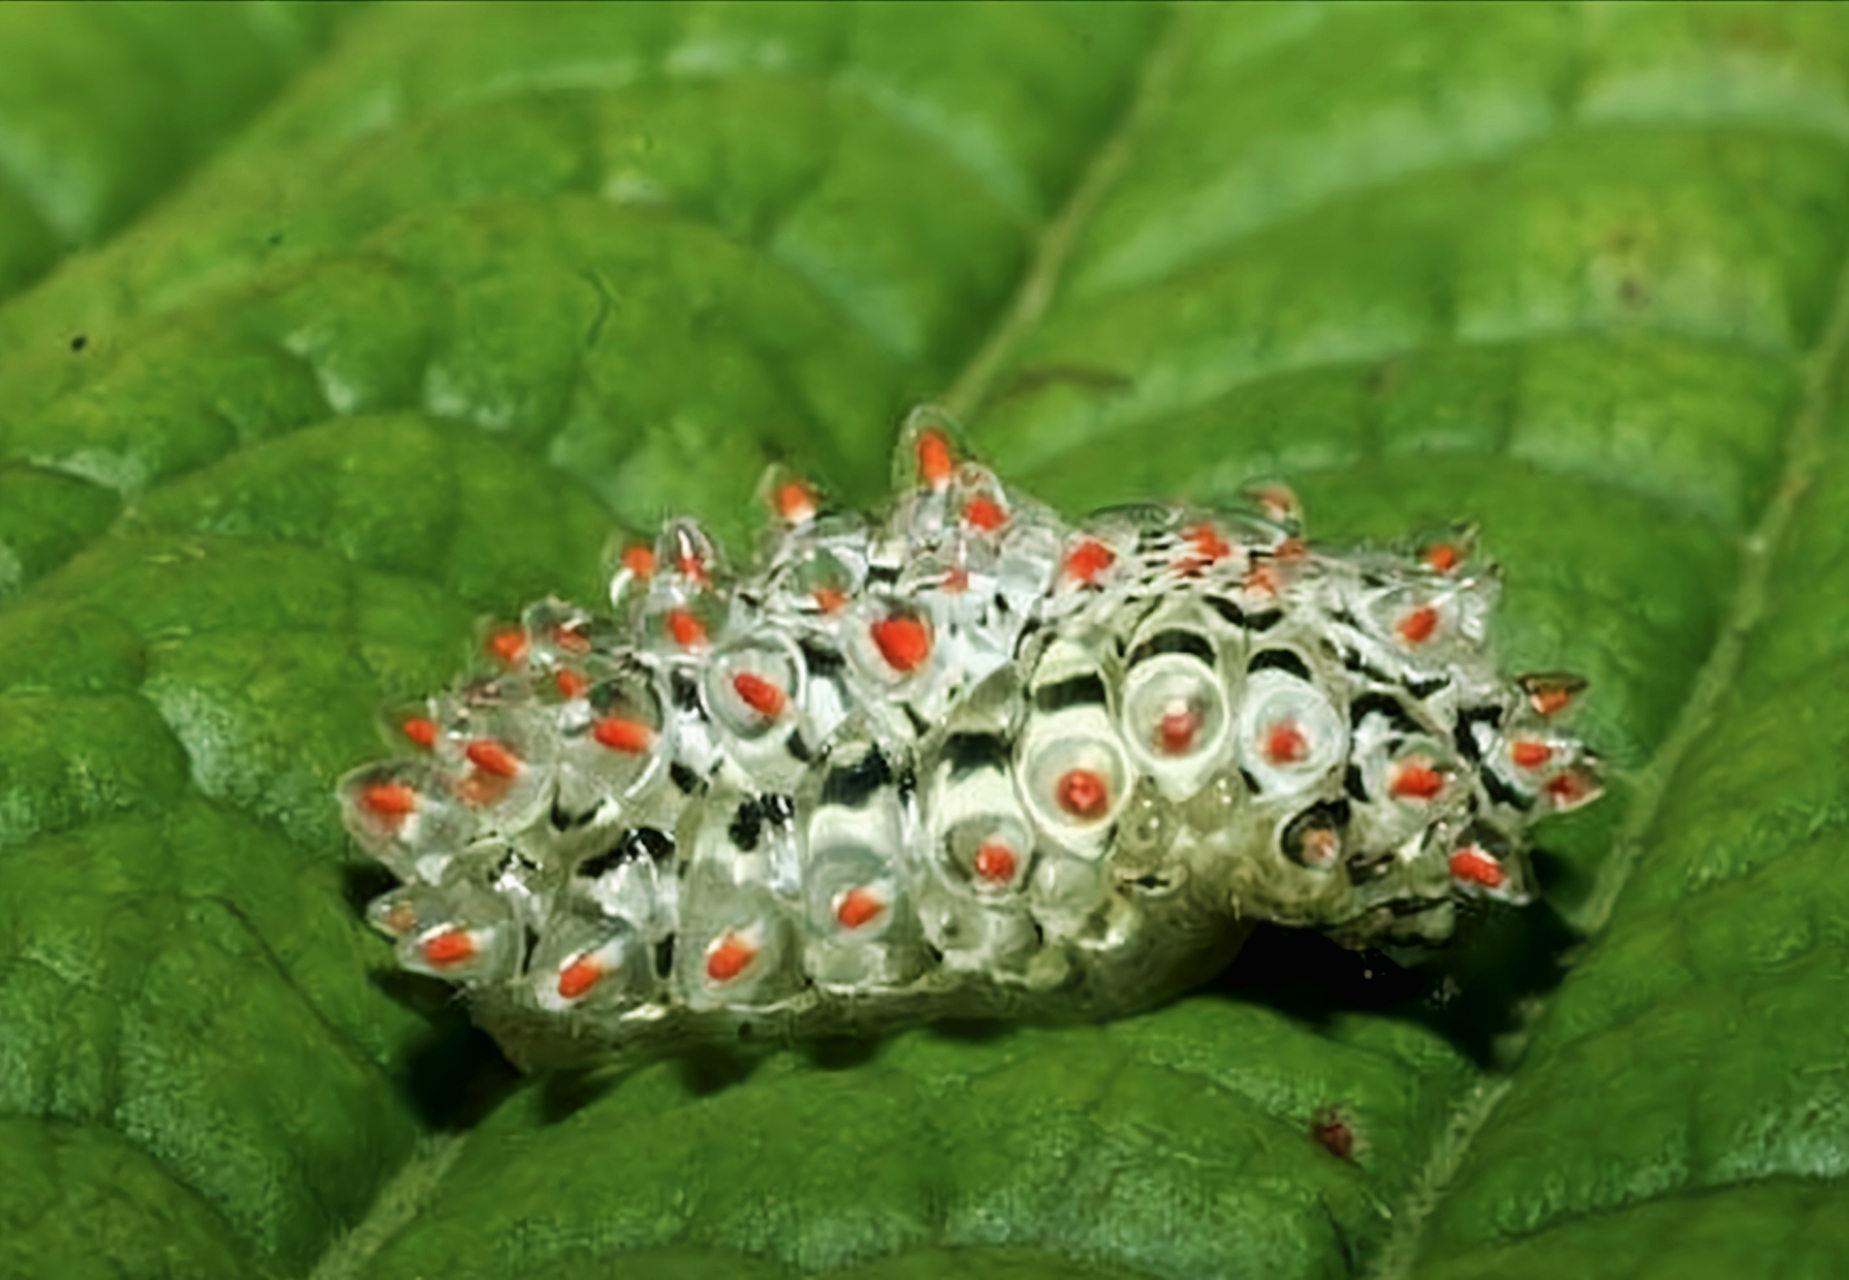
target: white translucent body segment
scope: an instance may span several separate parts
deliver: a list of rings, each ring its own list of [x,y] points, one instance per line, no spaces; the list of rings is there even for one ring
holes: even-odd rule
[[[373,899],[366,907],[366,920],[375,929],[395,942],[413,937],[446,921],[451,913],[450,895],[428,885],[413,881],[399,886]]]
[[[528,640],[527,664],[540,676],[549,675],[560,667],[576,664],[590,657],[601,643],[608,646],[612,639],[607,627],[582,607],[549,597],[530,605],[522,614],[522,625]]]
[[[1575,739],[1536,722],[1541,718],[1532,707],[1526,708],[1507,731],[1495,736],[1483,753],[1483,765],[1519,796],[1539,800],[1547,812],[1568,812],[1596,799],[1604,792],[1599,762]]]
[[[890,934],[899,912],[910,909],[902,901],[900,882],[881,861],[840,851],[817,861],[813,869],[813,880],[805,886],[810,926],[832,942],[856,946],[877,942]]]
[[[1549,810],[1557,813],[1570,812],[1594,801],[1603,794],[1604,785],[1596,762],[1589,758],[1582,758],[1561,768],[1546,779],[1542,788]]]
[[[490,893],[459,888],[446,893],[446,910],[398,939],[396,953],[402,968],[470,986],[503,981],[512,975],[519,961],[520,932],[507,905]]]
[[[1397,748],[1379,760],[1379,793],[1419,815],[1446,798],[1459,771],[1451,753],[1444,744],[1430,738],[1410,738],[1398,744]]]
[[[1419,665],[1443,664],[1462,650],[1479,649],[1485,642],[1488,616],[1496,593],[1494,580],[1486,577],[1461,581],[1446,580],[1435,575],[1431,582],[1393,587],[1370,594],[1360,611],[1374,633],[1406,661]]]
[[[1052,851],[1037,861],[1029,890],[1029,898],[1035,916],[1050,933],[1067,936],[1079,933],[1103,908],[1110,896],[1110,882],[1103,862]]]
[[[933,623],[928,613],[908,600],[893,596],[869,596],[858,602],[847,625],[847,654],[857,671],[876,689],[895,690],[932,679],[941,665]]]
[[[804,701],[803,712],[805,739],[813,735],[814,745],[826,742],[833,737],[856,708],[857,700],[844,679],[844,668],[836,666],[831,669],[811,670],[804,682]],[[839,653],[831,648],[820,648],[819,652],[831,658]]]
[[[1066,535],[1056,551],[1048,587],[1037,608],[1044,616],[1056,619],[1095,605],[1106,591],[1117,587],[1132,575],[1136,546],[1135,535],[1119,526],[1107,525],[1091,531]]]
[[[1276,845],[1285,858],[1299,866],[1318,872],[1334,872],[1349,850],[1347,832],[1349,808],[1345,803],[1337,801],[1320,801],[1279,820],[1274,837]]]
[[[1111,718],[1102,706],[1074,706],[1048,714],[1030,714],[1018,748],[1017,787],[1038,829],[1058,845],[1085,857],[1102,855],[1112,822],[1128,798],[1132,774]]]
[[[825,625],[839,618],[858,594],[865,575],[865,560],[854,549],[812,536],[792,535],[778,553],[780,559],[769,578],[765,604],[771,614]]]
[[[702,684],[703,702],[710,716],[734,738],[748,743],[797,724],[804,697],[804,666],[795,645],[787,638],[771,633],[739,641],[716,653],[704,669]]]
[[[1241,765],[1257,783],[1262,795],[1283,796],[1300,793],[1321,781],[1346,758],[1349,744],[1347,724],[1317,686],[1283,670],[1267,669],[1249,674],[1243,693],[1237,730],[1238,752]]]
[[[480,878],[496,896],[512,910],[517,924],[538,927],[552,913],[563,878],[560,866],[530,834],[524,833],[513,841],[498,838],[479,842],[466,851],[466,865],[480,870]]]
[[[678,995],[692,1009],[764,1007],[799,991],[801,979],[792,932],[782,906],[769,891],[757,886],[726,885],[714,879],[701,879],[683,897],[684,918],[676,937],[674,984]]]
[[[417,874],[420,863],[440,874],[443,865],[473,837],[480,823],[475,813],[453,799],[451,775],[428,760],[407,760],[363,766],[344,775],[337,787],[345,827],[362,848],[405,879]]]
[[[624,921],[563,915],[552,921],[535,949],[527,974],[534,1000],[541,1007],[553,1013],[576,1009],[614,1011],[642,1002],[654,994],[656,982],[649,945]]]
[[[1486,755],[1499,766],[1499,772],[1525,793],[1534,794],[1546,777],[1577,758],[1578,745],[1558,734],[1529,728],[1497,736]]]
[[[973,535],[999,542],[1012,524],[1014,503],[994,473],[978,464],[965,462],[956,468],[950,485],[950,505],[958,527]]]
[[[656,941],[672,932],[674,927],[673,891],[676,883],[672,875],[664,875],[653,858],[645,855],[609,860],[606,866],[603,859],[596,860],[595,874],[585,874],[581,867],[573,882],[577,893],[594,904],[602,914],[625,921],[647,940]]]
[[[708,715],[715,743],[749,776],[758,790],[786,792],[793,788],[806,768],[806,747],[791,748],[792,736],[805,740],[806,727],[803,714],[806,697],[805,665],[795,644],[784,636],[769,633],[727,646],[706,665],[701,678],[701,699]]]
[[[919,915],[925,936],[942,957],[941,963],[949,972],[985,975],[1002,980],[1024,972],[1043,941],[1032,916],[1020,898],[1009,901],[982,901],[939,884],[920,894]]]
[[[959,773],[952,759],[939,762],[928,802],[934,848],[951,884],[963,885],[983,898],[1000,898],[1018,893],[1031,869],[1035,846],[1034,831],[1007,770],[983,764]]]
[[[1303,527],[1303,505],[1295,490],[1284,480],[1274,477],[1254,477],[1241,484],[1238,495],[1241,501],[1281,536],[1299,534]]]
[[[1040,507],[1017,502],[1010,526],[1002,540],[992,570],[996,590],[1007,603],[1014,618],[1021,621],[1031,616],[1060,574],[1064,527]]]
[[[895,491],[902,494],[914,489],[932,493],[942,493],[948,490],[955,475],[959,457],[958,429],[951,416],[935,406],[920,405],[911,412],[902,428],[894,453],[893,486]]]
[[[822,496],[810,481],[780,463],[772,463],[760,478],[756,491],[757,501],[769,514],[777,526],[790,530],[802,529],[812,524],[821,512]]]
[[[908,909],[900,900],[899,864],[904,836],[902,816],[896,791],[884,786],[869,795],[863,805],[822,804],[807,816],[802,851],[802,883],[810,928],[819,935],[853,943],[874,941],[887,931],[898,913]]]
[[[1512,868],[1493,853],[1484,842],[1466,839],[1448,857],[1448,868],[1454,887],[1467,895],[1516,902],[1527,901],[1525,887],[1512,872]]]
[[[590,687],[581,706],[561,718],[560,774],[558,796],[561,807],[571,813],[591,811],[608,799],[627,800],[650,788],[666,770],[674,748],[673,732],[652,674],[637,664],[625,663],[618,672]]]
[[[812,881],[804,886],[808,934],[804,947],[804,969],[812,980],[825,987],[860,990],[894,986],[913,979],[928,967],[910,895],[905,892],[903,879],[879,859],[842,849],[817,861],[811,868]]]
[[[717,592],[669,584],[658,586],[649,593],[642,615],[641,637],[646,648],[662,659],[702,659],[725,638],[730,612],[729,601]]]
[[[1233,733],[1225,671],[1218,643],[1192,601],[1159,610],[1140,625],[1129,645],[1128,667],[1120,696],[1123,740],[1140,770],[1152,777],[1161,793],[1178,802],[1187,800],[1230,758]]]
[[[858,740],[837,744],[797,797],[797,824],[801,839],[801,867],[793,888],[802,900],[805,923],[804,968],[814,980],[828,987],[885,986],[913,977],[926,965],[915,922],[915,906],[909,889],[908,822],[891,760],[868,742]]]
[[[1093,636],[1089,642],[1056,637],[1040,655],[1028,687],[1027,712],[1016,748],[1016,783],[1022,798],[1038,829],[1056,843],[1083,856],[1101,855],[1113,819],[1126,801],[1133,780],[1129,760],[1120,742],[1109,696],[1110,682],[1095,651],[1102,638]]]
[[[725,576],[724,564],[717,545],[698,522],[690,518],[681,517],[667,521],[653,548],[657,580],[678,580],[687,587],[708,589]]]
[[[556,784],[558,742],[553,718],[509,679],[465,689],[460,695],[439,700],[437,757],[455,772],[454,794],[460,802],[480,815],[484,827],[510,832],[527,826],[551,806]]]

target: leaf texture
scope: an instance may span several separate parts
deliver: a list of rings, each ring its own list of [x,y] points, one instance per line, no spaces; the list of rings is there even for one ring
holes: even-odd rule
[[[595,5],[0,11],[0,354],[0,1275],[368,1277],[1111,1277],[1830,1276],[1849,1156],[1842,884],[1849,497],[1839,392],[1849,336],[1849,20],[1833,6],[749,5]],[[510,1086],[442,992],[401,980],[357,916],[372,874],[340,833],[331,780],[386,749],[379,710],[436,688],[467,660],[477,622],[549,591],[596,601],[609,532],[693,510],[744,552],[761,467],[789,460],[856,503],[879,500],[895,422],[922,397],[946,399],[1005,478],[1069,510],[1149,498],[1222,499],[1257,474],[1290,478],[1319,538],[1388,538],[1468,518],[1505,571],[1504,648],[1514,669],[1581,669],[1594,681],[1581,726],[1614,762],[1614,795],[1547,828],[1550,919],[1578,939],[1557,988],[1466,991],[1450,1015],[1322,981],[1320,953],[1280,940],[1219,989],[1108,1026],[925,1029],[883,1042]],[[40,42],[105,94],[5,71]],[[1333,1114],[1357,1137],[1345,1160],[1311,1136]]]

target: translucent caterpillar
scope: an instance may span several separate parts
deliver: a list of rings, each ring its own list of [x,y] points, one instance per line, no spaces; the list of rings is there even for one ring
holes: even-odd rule
[[[1057,1021],[1111,1017],[1156,1005],[1225,965],[1256,921],[1319,929],[1350,945],[1444,940],[1461,897],[1530,898],[1524,831],[1537,816],[1586,803],[1599,793],[1597,760],[1557,722],[1582,683],[1565,675],[1501,676],[1488,641],[1497,578],[1457,540],[1405,551],[1324,552],[1303,541],[1295,500],[1280,486],[1255,489],[1249,510],[1123,507],[1071,525],[957,454],[949,423],[928,408],[913,414],[900,449],[899,496],[882,522],[830,509],[808,483],[774,471],[763,489],[776,526],[759,565],[735,577],[703,531],[686,519],[621,554],[607,615],[548,599],[488,638],[495,669],[464,680],[402,726],[418,755],[354,770],[338,786],[348,830],[403,882],[368,907],[405,968],[454,981],[514,1062],[530,1069],[609,1054],[654,1056],[703,1042],[877,1033],[945,1016]]]

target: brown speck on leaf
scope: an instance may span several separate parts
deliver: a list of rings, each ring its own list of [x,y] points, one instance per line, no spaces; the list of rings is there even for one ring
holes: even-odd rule
[[[1310,1132],[1315,1141],[1334,1157],[1347,1161],[1352,1159],[1356,1143],[1354,1131],[1344,1118],[1331,1110],[1318,1113],[1311,1121]]]

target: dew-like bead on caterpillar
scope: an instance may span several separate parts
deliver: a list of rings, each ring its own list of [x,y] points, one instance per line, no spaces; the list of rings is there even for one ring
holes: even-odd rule
[[[945,1016],[1076,1021],[1155,1006],[1225,964],[1258,920],[1321,929],[1350,945],[1445,939],[1461,896],[1523,901],[1532,894],[1523,833],[1534,817],[1589,802],[1600,792],[1596,759],[1557,722],[1583,682],[1564,675],[1500,676],[1487,638],[1497,579],[1461,539],[1405,551],[1324,552],[1303,541],[1295,499],[1281,486],[1256,486],[1239,512],[1148,505],[1105,511],[1074,527],[957,454],[949,421],[921,408],[901,441],[898,502],[883,523],[829,509],[809,484],[774,470],[763,488],[776,531],[757,571],[735,577],[694,522],[673,520],[656,543],[622,552],[607,616],[548,599],[487,640],[496,668],[451,689],[401,726],[420,754],[352,771],[338,786],[348,830],[404,882],[368,908],[404,967],[460,983],[476,1018],[527,1069],[607,1054],[654,1056],[704,1042],[876,1033]]]

